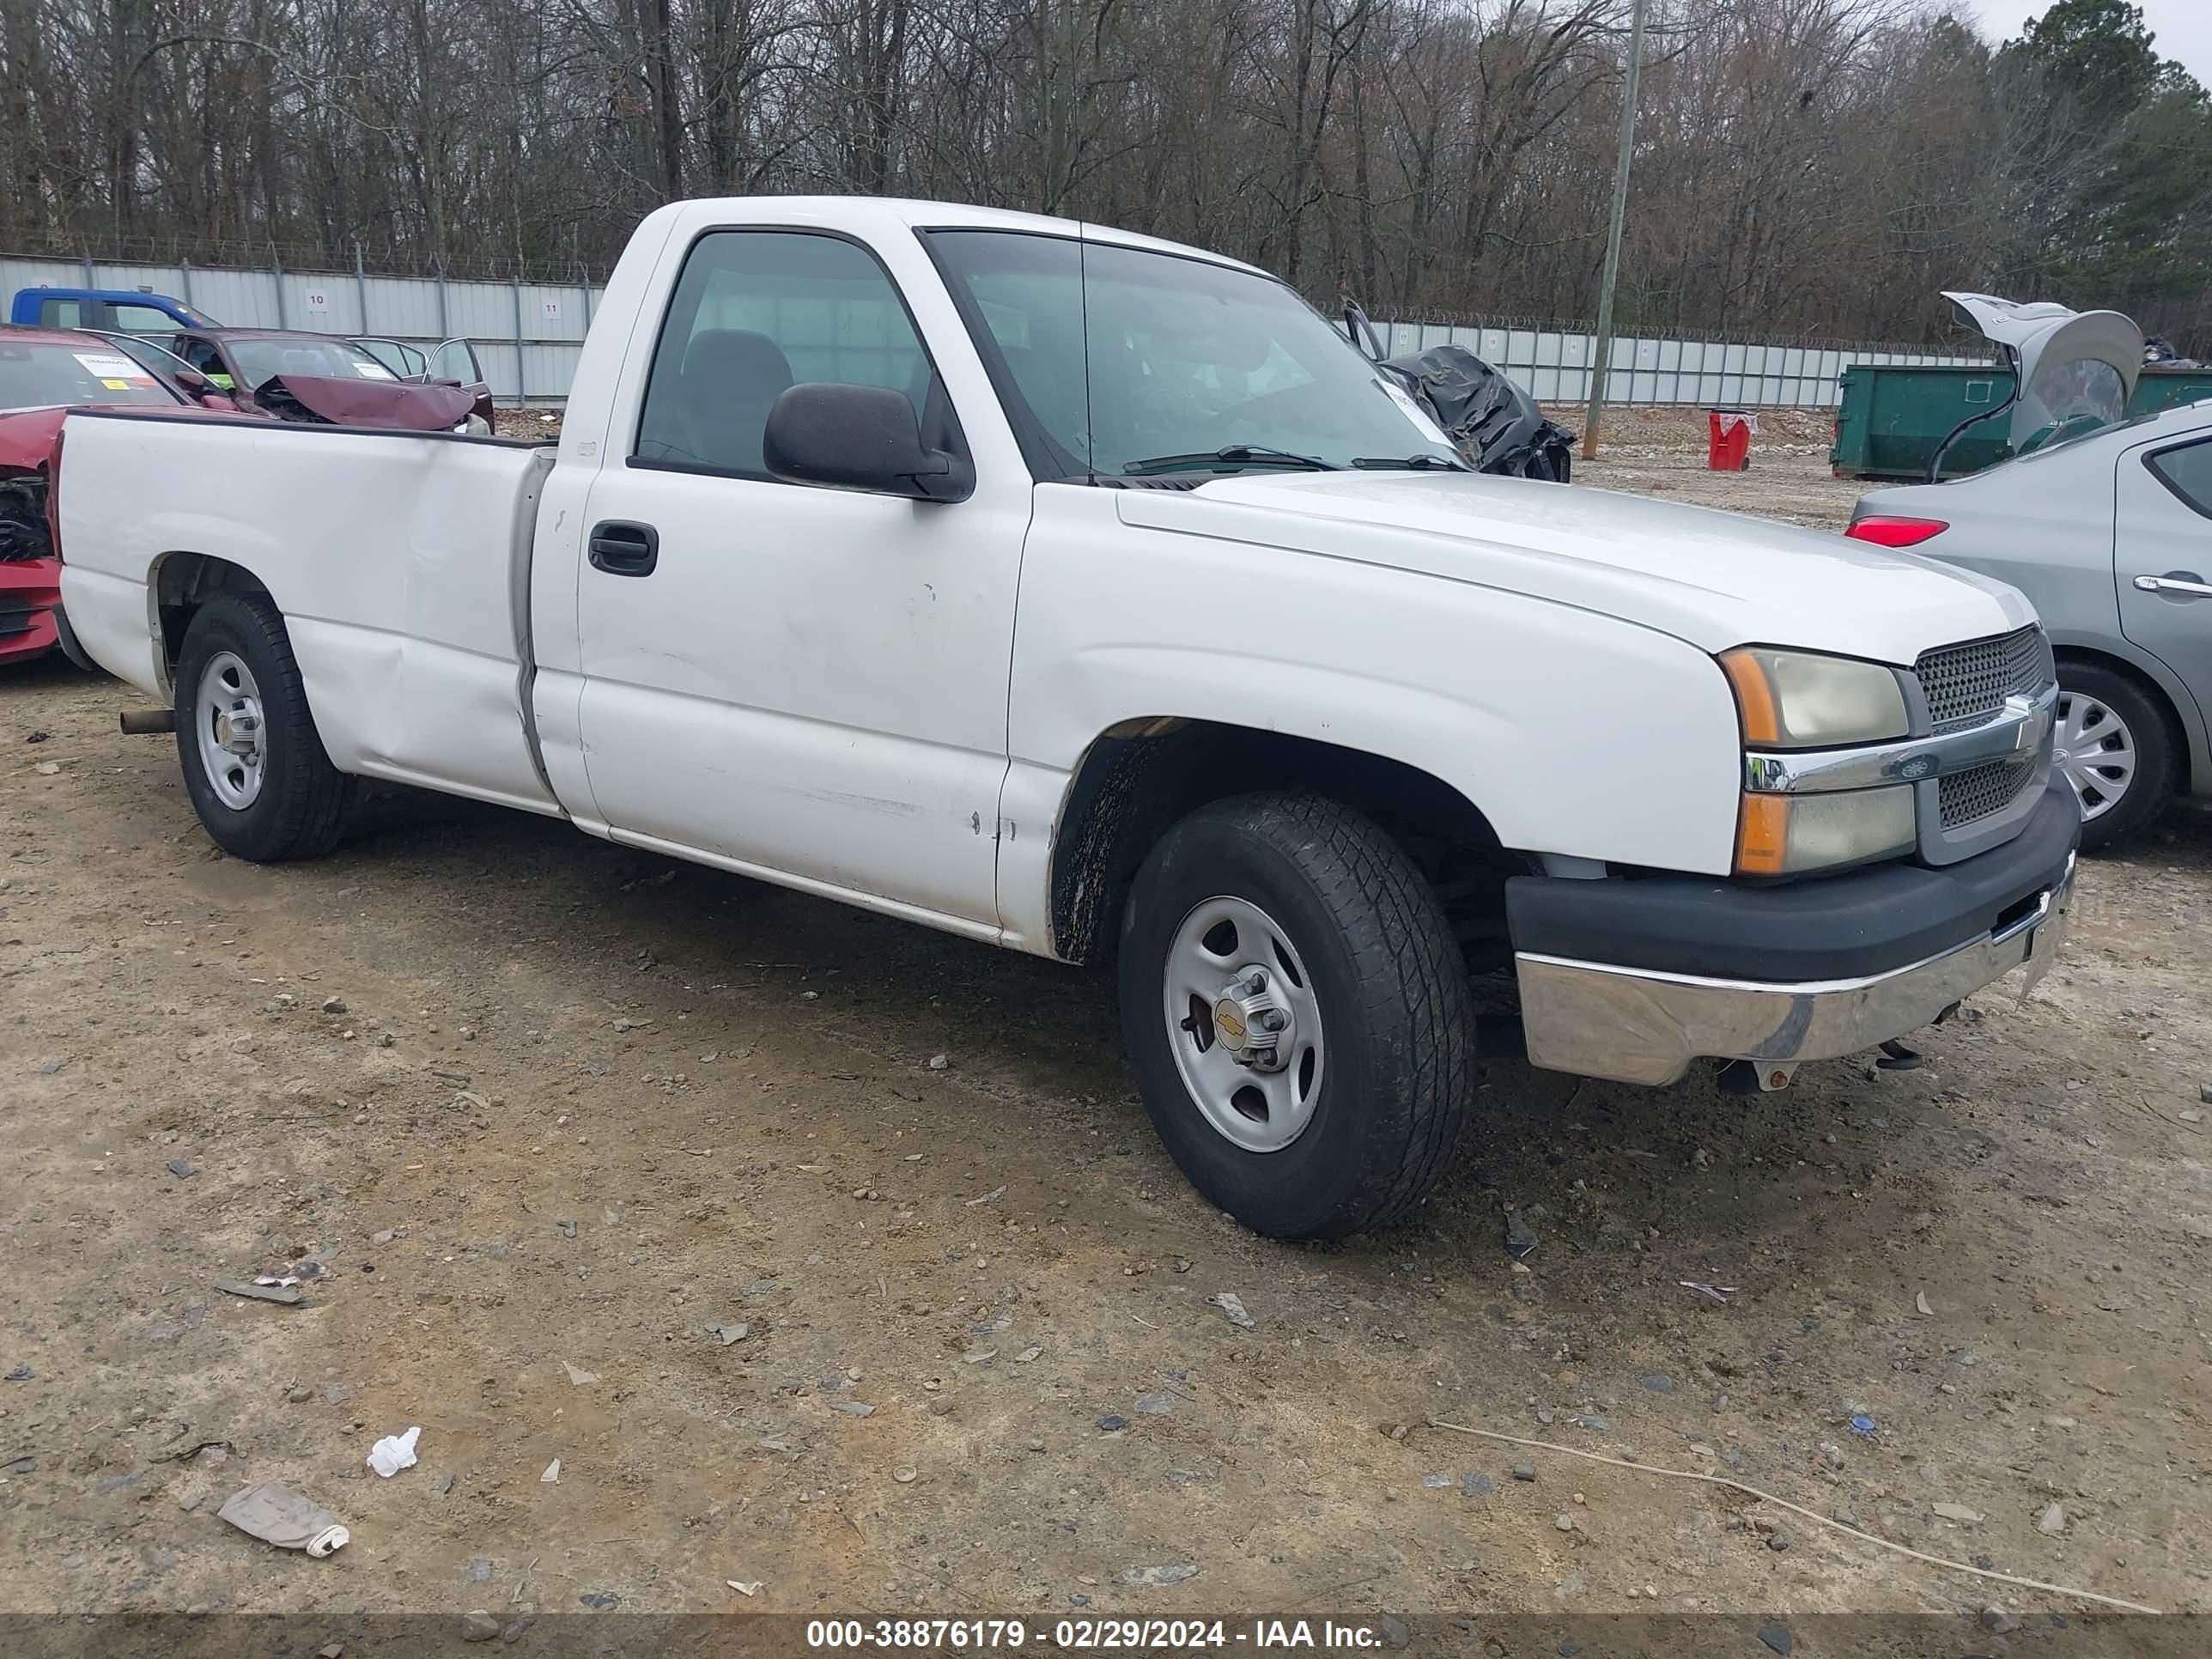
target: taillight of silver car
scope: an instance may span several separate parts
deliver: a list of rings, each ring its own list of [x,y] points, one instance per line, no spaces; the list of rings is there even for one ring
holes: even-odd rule
[[[1891,548],[1911,548],[1931,539],[1949,527],[1947,521],[1917,517],[1874,514],[1856,519],[1844,532],[1846,537]]]

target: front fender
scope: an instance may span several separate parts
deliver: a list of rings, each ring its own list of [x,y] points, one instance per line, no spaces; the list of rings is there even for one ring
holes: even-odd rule
[[[1024,563],[1013,667],[1007,817],[1018,834],[1057,811],[1082,755],[1102,732],[1133,719],[1177,716],[1276,732],[1384,757],[1437,777],[1474,804],[1508,848],[1717,875],[1731,868],[1742,748],[1734,701],[1717,664],[1703,651],[1668,635],[1596,612],[1435,575],[1121,524],[1106,490],[1042,489]],[[1024,856],[1018,886],[1032,882]]]

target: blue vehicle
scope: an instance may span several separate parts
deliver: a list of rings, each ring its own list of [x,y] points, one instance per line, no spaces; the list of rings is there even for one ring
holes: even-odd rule
[[[11,325],[55,329],[81,329],[156,337],[172,334],[181,329],[219,327],[212,319],[171,297],[146,291],[40,286],[21,289],[14,295],[9,319]]]

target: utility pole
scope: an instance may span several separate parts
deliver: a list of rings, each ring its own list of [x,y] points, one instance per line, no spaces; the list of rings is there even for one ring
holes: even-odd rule
[[[1582,448],[1583,460],[1596,459],[1600,426],[1606,393],[1613,322],[1614,298],[1632,158],[1640,65],[1644,35],[1647,0],[1635,0],[1623,93],[1620,142],[1607,246],[1602,271],[1590,391]]]

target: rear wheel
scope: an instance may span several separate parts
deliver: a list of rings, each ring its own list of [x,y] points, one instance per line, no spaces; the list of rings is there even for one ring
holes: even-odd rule
[[[314,726],[280,612],[267,598],[225,592],[214,595],[192,616],[176,669],[175,733],[186,787],[202,823],[218,845],[236,857],[261,862],[316,857],[337,844],[352,794],[351,781],[332,766]]]
[[[1472,1089],[1474,1020],[1462,957],[1419,871],[1375,823],[1346,807],[1314,796],[1254,795],[1211,804],[1179,822],[1150,853],[1133,881],[1124,915],[1118,973],[1123,1029],[1147,1111],[1176,1164],[1207,1199],[1255,1231],[1285,1238],[1334,1238],[1402,1218],[1433,1189],[1460,1135]]]
[[[2087,851],[2107,845],[2141,827],[2165,805],[2173,789],[2177,757],[2171,724],[2154,699],[2131,678],[2098,664],[2063,661],[2059,666],[2060,694],[2054,740],[2054,766],[2072,787],[2082,812],[2081,847]]]

